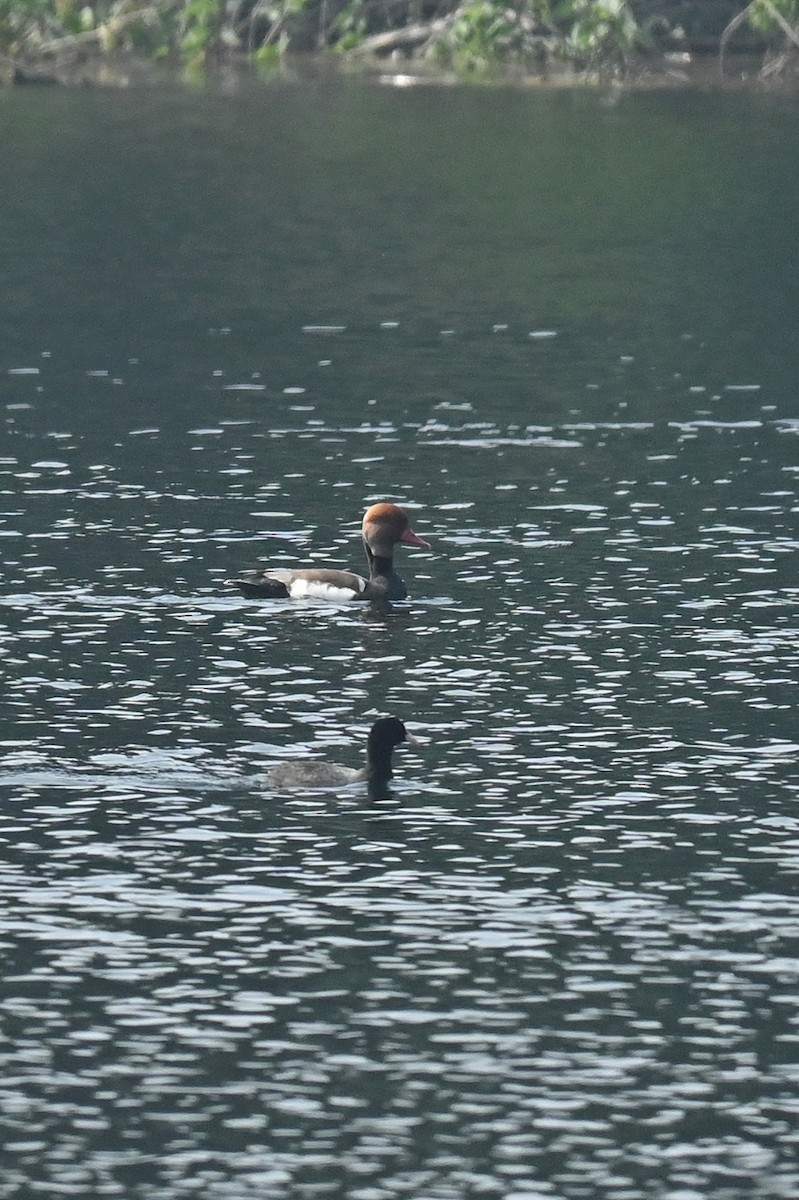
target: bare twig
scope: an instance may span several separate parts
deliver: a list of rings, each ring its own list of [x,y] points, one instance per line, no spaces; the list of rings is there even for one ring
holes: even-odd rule
[[[733,18],[723,30],[719,46],[719,70],[721,75],[724,76],[724,60],[727,44],[730,38],[737,30],[742,25],[747,21],[750,11],[756,7],[757,0],[753,0],[750,4]]]

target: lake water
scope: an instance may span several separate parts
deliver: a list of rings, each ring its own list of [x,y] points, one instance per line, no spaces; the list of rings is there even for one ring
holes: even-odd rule
[[[0,91],[0,367],[2,520],[0,836],[2,1196],[219,1200],[773,1200],[799,1191],[799,781],[797,208],[799,109],[781,97],[665,91],[631,95],[491,89],[397,89],[324,79],[216,92]],[[360,514],[376,499],[401,501],[432,551],[401,547],[396,560],[412,598],[389,613],[323,603],[251,602],[224,588],[225,577],[264,561],[361,565]],[[422,743],[398,752],[392,795],[372,803],[356,792],[277,795],[262,781],[269,764],[299,751],[357,765],[373,718],[398,714]]]

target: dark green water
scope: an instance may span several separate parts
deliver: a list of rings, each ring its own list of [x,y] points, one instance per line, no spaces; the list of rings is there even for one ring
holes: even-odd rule
[[[0,839],[0,1195],[163,1200],[582,1200],[773,1200],[795,1196],[799,1067],[797,634],[797,108],[775,97],[670,93],[622,96],[473,89],[398,90],[330,81],[212,94],[16,90],[0,93],[0,549]],[[389,613],[317,603],[249,602],[223,588],[224,577],[263,560],[361,565],[357,529],[367,502],[398,499],[434,549],[397,554],[413,599]],[[277,795],[263,782],[267,764],[296,750],[357,763],[369,723],[381,711],[401,715],[423,744],[399,752],[393,795],[373,804],[356,792]]]

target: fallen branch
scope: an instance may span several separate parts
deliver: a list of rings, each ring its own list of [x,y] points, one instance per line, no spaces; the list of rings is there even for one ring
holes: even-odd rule
[[[42,43],[36,49],[36,54],[46,56],[67,53],[97,43],[104,50],[112,49],[120,33],[130,26],[140,23],[148,24],[157,21],[161,15],[159,9],[152,4],[145,7],[113,15],[105,22],[90,30],[53,39]]]
[[[407,49],[423,44],[447,29],[452,22],[452,17],[446,17],[427,22],[411,25],[368,37],[347,52],[351,55],[368,55],[390,52],[396,49]]]

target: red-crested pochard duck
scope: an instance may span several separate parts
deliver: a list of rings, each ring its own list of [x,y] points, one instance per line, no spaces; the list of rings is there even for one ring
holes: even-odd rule
[[[368,734],[365,769],[348,768],[320,760],[293,760],[278,764],[267,774],[267,782],[278,789],[311,788],[334,788],[359,783],[366,783],[370,792],[374,794],[384,788],[392,776],[392,756],[394,748],[403,743],[417,744],[401,720],[395,717],[382,717],[374,722]]]
[[[239,587],[245,596],[257,598],[298,598],[305,597],[342,600],[401,600],[406,598],[407,590],[404,583],[394,570],[393,559],[394,548],[399,542],[429,548],[429,544],[411,529],[407,514],[395,504],[383,502],[371,505],[363,517],[362,537],[369,569],[368,578],[346,570],[323,568],[286,569],[276,568],[226,580],[226,584]]]

